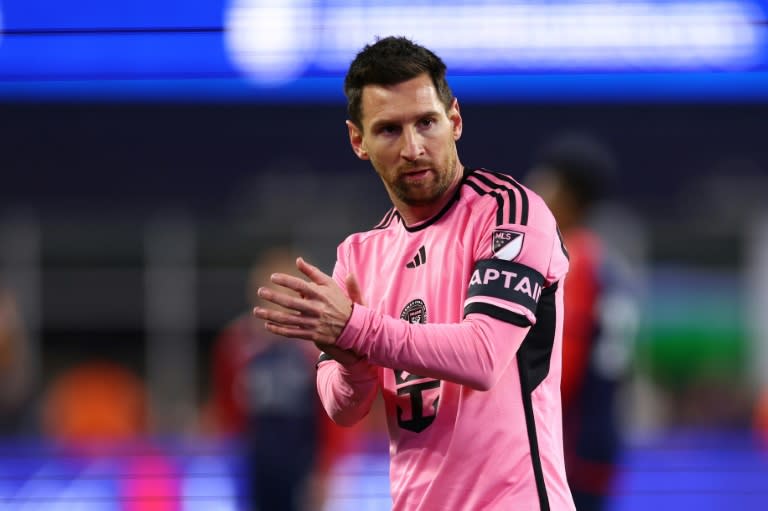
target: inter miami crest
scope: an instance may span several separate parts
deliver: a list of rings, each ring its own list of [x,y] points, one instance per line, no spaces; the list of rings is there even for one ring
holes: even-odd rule
[[[427,312],[425,304],[422,299],[415,299],[407,304],[401,313],[400,318],[412,324],[419,323],[424,325],[427,321]]]
[[[520,254],[523,244],[524,234],[519,232],[508,230],[494,230],[492,234],[492,250],[494,258],[512,261]]]
[[[438,410],[440,395],[441,381],[433,378],[428,378],[399,369],[393,369],[396,389],[396,400],[397,422],[400,428],[416,433],[420,433],[429,427],[435,420]],[[414,299],[405,306],[401,313],[400,318],[412,324],[425,324],[427,320],[427,311],[424,301],[420,299]]]

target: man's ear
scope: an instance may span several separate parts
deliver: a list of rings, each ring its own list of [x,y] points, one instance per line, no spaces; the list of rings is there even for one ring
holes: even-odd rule
[[[368,160],[369,158],[368,154],[363,147],[363,135],[361,130],[351,121],[347,119],[346,124],[348,129],[350,144],[355,154],[362,160]]]
[[[447,114],[453,125],[452,131],[454,140],[459,140],[461,136],[463,128],[463,121],[461,115],[458,101],[455,97]]]

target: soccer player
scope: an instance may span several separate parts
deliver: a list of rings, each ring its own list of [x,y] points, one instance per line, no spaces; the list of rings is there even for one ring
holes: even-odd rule
[[[619,391],[627,376],[638,322],[637,284],[631,268],[601,233],[590,225],[595,207],[606,198],[615,170],[614,158],[606,146],[590,134],[574,132],[560,135],[547,142],[525,182],[540,194],[555,215],[569,251],[570,266],[565,294],[566,308],[563,327],[564,346],[563,350],[562,393],[564,424],[564,447],[568,479],[578,511],[600,511],[604,509],[616,475],[621,446],[621,435],[618,409]]]
[[[213,354],[211,398],[206,410],[209,428],[221,434],[239,436],[245,440],[243,447],[247,473],[246,488],[248,509],[292,511],[321,509],[324,501],[325,479],[336,457],[351,448],[356,437],[331,422],[317,402],[313,374],[317,351],[311,344],[286,343],[263,329],[261,321],[249,314],[238,316],[215,339]],[[264,251],[251,269],[247,285],[247,297],[252,305],[262,304],[256,293],[259,285],[274,272],[297,273],[293,261],[295,253],[288,247],[278,245]],[[285,445],[290,445],[292,456],[285,456]]]
[[[402,37],[387,37],[365,47],[352,62],[345,80],[349,118],[347,125],[352,149],[359,158],[372,162],[394,206],[372,230],[351,235],[339,246],[332,278],[299,257],[296,266],[309,280],[276,273],[270,280],[277,288],[261,287],[260,296],[290,311],[253,310],[270,331],[283,336],[315,342],[323,352],[317,367],[317,388],[326,411],[339,424],[353,425],[368,413],[378,391],[383,395],[390,437],[392,509],[405,511],[446,510],[574,510],[563,461],[560,386],[564,278],[569,264],[553,216],[541,198],[505,174],[462,165],[455,145],[464,130],[458,104],[445,80],[446,66],[433,52]]]

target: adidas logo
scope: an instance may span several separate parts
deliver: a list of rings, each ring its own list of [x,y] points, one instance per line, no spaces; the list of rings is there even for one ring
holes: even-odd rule
[[[421,265],[426,263],[426,254],[425,247],[422,245],[419,249],[417,254],[415,256],[412,261],[406,264],[406,268],[415,268]]]

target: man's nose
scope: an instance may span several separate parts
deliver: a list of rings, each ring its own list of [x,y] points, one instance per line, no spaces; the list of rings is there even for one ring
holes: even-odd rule
[[[424,149],[421,135],[412,127],[403,129],[401,155],[403,158],[409,161],[414,161],[424,154]]]

